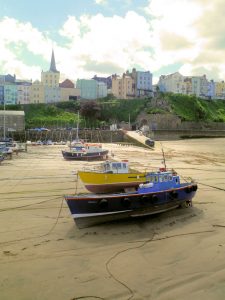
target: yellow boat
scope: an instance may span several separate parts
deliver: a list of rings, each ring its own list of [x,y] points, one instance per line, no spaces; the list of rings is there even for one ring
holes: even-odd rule
[[[136,172],[130,171],[129,168],[128,161],[114,162],[107,161],[101,164],[101,170],[97,171],[98,170],[90,171],[78,171],[78,175],[84,184],[87,190],[94,193],[110,193],[133,190],[137,189],[140,184],[146,181],[146,173]]]

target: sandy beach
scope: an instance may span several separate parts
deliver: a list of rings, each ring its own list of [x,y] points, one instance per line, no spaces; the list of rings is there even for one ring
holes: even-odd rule
[[[77,170],[97,166],[100,162],[77,162],[64,160],[61,153],[65,146],[29,146],[27,152],[21,152],[11,160],[3,161],[0,168],[0,300],[45,300],[100,299],[115,300],[141,299],[172,300],[178,299],[207,300],[223,300],[225,296],[225,163],[225,138],[217,139],[212,138],[156,142],[155,151],[130,145],[103,144],[113,155],[115,160],[128,159],[132,168],[141,171],[162,166],[162,145],[165,153],[167,168],[173,168],[184,178],[190,177],[198,183],[198,190],[193,202],[193,207],[185,209],[176,209],[159,215],[105,224],[84,229],[77,229],[62,195],[86,191],[76,175]]]

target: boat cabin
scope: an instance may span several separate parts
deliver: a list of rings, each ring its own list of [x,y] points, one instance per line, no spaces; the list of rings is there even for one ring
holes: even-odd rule
[[[174,188],[178,188],[180,185],[180,178],[177,174],[170,171],[166,171],[164,172],[152,172],[147,174],[146,177],[146,183],[142,184],[140,184],[139,189],[141,190],[150,189],[154,191],[157,190],[161,190]]]
[[[179,176],[176,175],[169,171],[164,171],[166,172],[156,172],[148,173],[146,177],[147,181],[150,182],[156,183],[159,182],[169,182],[174,181],[174,182],[179,184],[180,182]]]
[[[0,142],[0,153],[3,154],[1,153],[6,154],[11,154],[13,150],[13,148],[8,146],[9,145],[5,142]]]
[[[107,161],[102,164],[103,172],[104,173],[128,173],[129,170],[128,161],[125,160],[120,162],[115,162]]]
[[[8,147],[13,147],[13,139],[11,138],[0,138],[0,142],[1,144],[5,144],[7,148]]]

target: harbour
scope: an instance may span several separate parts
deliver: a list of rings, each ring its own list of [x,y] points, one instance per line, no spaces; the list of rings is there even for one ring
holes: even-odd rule
[[[110,143],[102,144],[116,160],[128,160],[131,167],[141,172],[162,166],[162,146],[164,150],[167,166],[176,170],[181,177],[194,179],[198,184],[198,191],[193,201],[193,207],[186,209],[177,209],[154,216],[148,216],[136,219],[113,222],[83,229],[76,228],[63,197],[66,194],[86,192],[85,187],[76,175],[78,170],[96,166],[100,163],[96,161],[68,161],[63,159],[61,152],[65,145],[52,145],[28,146],[27,152],[20,152],[10,160],[4,160],[0,166],[0,184],[1,190],[0,211],[1,215],[0,222],[0,265],[1,299],[33,299],[33,295],[38,299],[122,299],[151,299],[166,299],[170,298],[199,299],[199,291],[202,299],[223,299],[224,266],[223,250],[225,246],[224,231],[224,217],[225,205],[224,201],[225,179],[225,138],[195,139],[156,142],[154,150],[128,144]],[[194,289],[197,284],[198,290]]]

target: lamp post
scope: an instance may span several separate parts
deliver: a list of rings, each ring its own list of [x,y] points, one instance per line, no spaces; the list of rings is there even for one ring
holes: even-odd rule
[[[4,101],[4,108],[3,121],[3,135],[4,141],[6,137],[5,136],[5,98]]]

